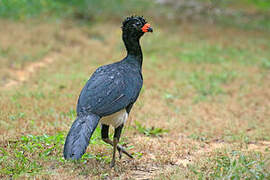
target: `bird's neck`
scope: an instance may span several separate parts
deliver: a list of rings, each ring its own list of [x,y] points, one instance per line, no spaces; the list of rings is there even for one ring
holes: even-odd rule
[[[131,36],[124,32],[122,37],[127,51],[127,57],[124,59],[130,60],[137,61],[140,67],[142,66],[143,56],[140,44],[139,38]]]

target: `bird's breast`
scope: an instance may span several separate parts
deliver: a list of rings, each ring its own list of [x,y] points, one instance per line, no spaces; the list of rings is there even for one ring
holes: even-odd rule
[[[124,124],[126,121],[128,117],[128,112],[127,114],[126,109],[123,109],[113,114],[106,116],[102,117],[100,121],[101,124],[110,125],[111,125],[115,128],[116,128],[122,124]]]

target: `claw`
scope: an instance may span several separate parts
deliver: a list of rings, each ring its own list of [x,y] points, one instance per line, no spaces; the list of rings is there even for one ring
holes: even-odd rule
[[[117,145],[117,149],[119,153],[119,157],[121,160],[122,154],[122,153],[126,154],[128,157],[133,158],[133,156],[128,153],[125,149],[126,148],[121,147],[123,146]]]
[[[120,145],[117,145],[117,149],[119,154],[119,159],[121,159],[122,155],[122,151],[123,153],[122,148]]]
[[[122,149],[118,147],[117,148],[117,149],[119,153],[119,159],[123,158],[122,157]]]
[[[115,165],[115,160],[113,159],[110,164],[110,168],[113,168]]]

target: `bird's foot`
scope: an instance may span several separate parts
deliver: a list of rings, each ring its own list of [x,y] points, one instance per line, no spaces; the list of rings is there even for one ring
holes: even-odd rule
[[[127,152],[125,148],[120,145],[117,145],[117,149],[119,153],[119,159],[121,159],[122,155],[122,153],[126,154],[128,157],[133,158],[133,156]]]
[[[113,168],[115,165],[115,159],[112,159],[111,163],[110,164],[110,168]]]

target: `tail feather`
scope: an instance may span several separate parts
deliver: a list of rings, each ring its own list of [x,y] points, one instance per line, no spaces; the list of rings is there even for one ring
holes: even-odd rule
[[[100,117],[96,115],[92,114],[87,116],[77,117],[76,119],[73,123],[67,136],[66,139],[64,147],[64,158],[67,159],[71,159],[76,160],[80,159],[83,154],[84,154],[86,149],[89,144],[89,141],[95,129],[98,124]]]

